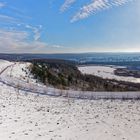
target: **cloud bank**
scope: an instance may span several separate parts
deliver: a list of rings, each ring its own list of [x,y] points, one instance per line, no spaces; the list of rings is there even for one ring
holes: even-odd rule
[[[23,31],[18,31],[10,30],[12,31],[6,30],[2,30],[1,28],[0,33],[0,49],[4,51],[2,52],[13,53],[13,52],[20,53],[41,53],[45,52],[44,53],[48,51],[49,50],[53,51],[54,48],[54,50],[63,48],[63,46],[57,45],[52,45],[48,44],[45,42],[37,40],[30,40],[28,39],[30,35],[29,32]]]

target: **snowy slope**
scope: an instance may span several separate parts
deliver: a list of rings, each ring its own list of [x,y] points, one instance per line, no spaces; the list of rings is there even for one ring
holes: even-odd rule
[[[115,75],[114,72],[116,68],[115,67],[107,66],[82,66],[77,68],[84,74],[90,74],[101,77],[105,79],[115,79],[119,81],[125,81],[137,83],[140,83],[140,78],[129,77],[119,76]]]
[[[102,93],[96,93],[73,91],[62,91],[49,87],[44,89],[44,86],[37,83],[28,75],[28,68],[29,64],[25,63],[17,63],[12,65],[11,66],[11,62],[7,65],[10,65],[0,76],[1,81],[0,82],[0,140],[61,140],[126,140],[140,140],[140,135],[139,131],[140,127],[140,101],[136,100],[129,100],[125,101],[119,100],[83,100],[77,99],[79,96],[84,98],[84,96],[88,95],[88,97],[95,96],[111,96],[113,93],[100,92]],[[64,96],[74,97],[76,96],[77,98],[73,98],[53,97],[45,95],[37,94],[35,90],[46,93],[47,94],[56,95],[56,94]],[[114,96],[122,96],[123,93],[116,92]],[[21,83],[21,87],[19,88],[15,87],[14,84]],[[139,93],[128,93],[126,94],[134,95]],[[37,88],[31,91],[33,85]],[[23,87],[28,90],[24,90]]]
[[[122,92],[118,93],[110,92],[94,92],[82,91],[64,90],[56,89],[52,87],[47,87],[44,85],[40,83],[36,82],[36,81],[30,73],[28,68],[32,64],[28,63],[22,63],[18,62],[11,65],[1,74],[0,75],[0,82],[9,86],[11,86],[19,90],[36,93],[38,94],[42,94],[54,96],[61,96],[74,98],[91,99],[125,99],[135,99],[140,98],[140,92]]]
[[[140,136],[139,130],[140,128],[140,101],[134,101],[126,100],[128,101],[114,100],[82,100],[59,98],[53,98],[49,96],[41,95],[38,96],[34,94],[22,92],[17,93],[13,88],[10,88],[4,85],[0,84],[0,104],[1,108],[0,115],[0,140],[27,140],[25,139],[32,140],[86,140],[133,140],[139,140]]]
[[[6,67],[14,63],[4,60],[1,60],[0,58],[0,71],[4,69]]]

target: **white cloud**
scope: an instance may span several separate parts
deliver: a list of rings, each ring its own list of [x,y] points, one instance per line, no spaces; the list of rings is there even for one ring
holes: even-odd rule
[[[0,3],[0,8],[2,8],[6,6],[6,4],[1,2]]]
[[[0,22],[5,22],[16,23],[20,22],[18,20],[12,17],[5,15],[0,14]]]
[[[65,0],[64,4],[61,6],[60,11],[63,12],[69,8],[72,4],[76,2],[76,0]]]
[[[55,48],[65,48],[63,46],[59,45],[53,45],[50,47]]]
[[[30,24],[21,21],[25,21],[23,20],[19,20],[22,18],[13,18],[16,17],[23,17],[22,19],[25,17],[29,18],[28,17],[23,15],[23,13],[19,10],[13,7],[9,6],[6,5],[7,10],[8,9],[10,9],[11,13],[14,17],[6,15],[0,14],[0,22],[4,23],[2,27],[0,29],[0,46],[1,52],[16,53],[22,53],[26,52],[35,53],[45,53],[49,51],[58,50],[56,49],[63,48],[59,45],[51,45],[45,42],[41,41],[40,40],[41,36],[41,32],[43,27],[42,25],[37,25],[33,26]],[[5,4],[4,4],[0,2],[0,8],[4,7],[5,5]],[[8,23],[8,27],[7,25]],[[32,38],[33,36],[33,40]]]
[[[34,35],[34,40],[37,41],[40,39],[41,35],[41,32],[40,34],[42,27],[42,25],[40,25],[37,27],[32,26],[30,25],[26,25],[26,28],[31,29],[33,31]]]
[[[19,32],[15,31],[0,30],[0,48],[3,50],[7,49],[11,50],[13,49],[17,49],[22,46],[23,46],[24,42],[24,41],[27,37],[28,36],[27,33],[20,31]]]
[[[25,15],[25,12],[24,14],[23,10],[16,8],[10,5],[11,6],[7,5],[6,4],[6,8],[11,11],[11,14],[13,14],[20,18],[25,19],[30,19],[32,18],[28,15],[29,16]]]
[[[0,38],[4,38],[7,39],[11,38],[17,40],[23,40],[27,38],[28,37],[28,33],[24,31],[12,31],[4,30],[0,30]]]
[[[71,22],[75,22],[75,21],[83,19],[88,17],[93,14],[95,14],[100,11],[110,8],[114,6],[120,6],[127,3],[127,2],[134,1],[132,0],[92,0],[92,2],[82,7],[71,20]]]
[[[24,51],[24,52],[28,50],[30,52],[34,51],[35,50],[39,50],[46,47],[47,45],[46,43],[38,41],[28,41],[29,33],[28,33],[24,31],[14,31],[0,30],[0,46],[1,50],[11,52],[9,51],[14,52],[20,52]]]
[[[52,45],[45,43],[47,42],[33,40],[29,40],[30,33],[25,31],[18,31],[14,30],[10,31],[8,30],[4,30],[0,29],[0,48],[2,52],[9,53],[43,53],[52,52],[64,48],[62,46],[58,45]]]
[[[22,22],[16,18],[9,16],[0,14],[0,22],[2,22],[2,23],[11,25],[12,26],[8,28],[11,29],[16,29],[17,25],[19,27],[27,28],[30,29],[33,33],[33,37],[35,41],[38,41],[40,39],[41,35],[41,33],[42,25],[37,25],[36,27],[34,26],[29,25],[23,22]]]

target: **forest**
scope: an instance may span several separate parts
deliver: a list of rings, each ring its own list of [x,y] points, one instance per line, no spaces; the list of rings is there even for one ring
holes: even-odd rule
[[[35,60],[31,60],[32,65],[31,66],[31,73],[33,74],[34,78],[43,83],[47,86],[52,86],[60,89],[64,89],[68,90],[70,89],[86,91],[140,91],[140,84],[133,83],[129,82],[120,81],[107,79],[104,79],[100,77],[92,75],[83,74],[78,70],[76,62],[63,60],[57,59],[33,59]]]

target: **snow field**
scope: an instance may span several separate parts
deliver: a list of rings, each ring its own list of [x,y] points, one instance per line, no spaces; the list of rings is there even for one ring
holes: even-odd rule
[[[107,66],[81,66],[77,68],[84,74],[90,74],[101,77],[105,79],[114,79],[120,81],[125,81],[137,83],[140,83],[140,78],[129,77],[119,76],[115,75],[114,72],[116,68],[115,67]]]

